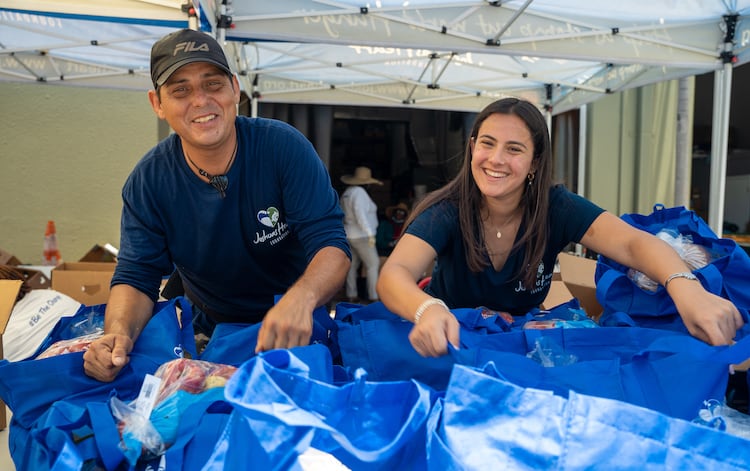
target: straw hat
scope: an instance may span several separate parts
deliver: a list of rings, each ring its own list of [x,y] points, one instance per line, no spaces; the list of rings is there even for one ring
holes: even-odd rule
[[[372,178],[371,170],[367,167],[357,167],[355,170],[353,175],[344,175],[340,178],[342,182],[348,185],[363,185],[370,184],[383,185],[382,181]]]
[[[409,213],[409,209],[407,205],[402,202],[400,202],[396,205],[387,207],[385,211],[386,217],[390,218],[396,210],[400,209],[404,211],[404,212],[408,214]]]

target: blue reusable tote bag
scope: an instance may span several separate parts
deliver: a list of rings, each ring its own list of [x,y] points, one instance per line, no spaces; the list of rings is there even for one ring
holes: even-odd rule
[[[413,327],[413,323],[405,320],[388,310],[382,303],[378,302],[366,306],[344,303],[337,305],[335,319],[338,326],[338,341],[343,366],[355,370],[362,367],[367,373],[370,381],[404,381],[414,379],[437,390],[445,389],[455,360],[447,355],[440,357],[422,357],[412,346],[408,338],[409,333]],[[488,315],[486,308],[456,309],[451,310],[460,322],[462,338],[468,334],[479,336],[508,331],[512,327],[499,315]]]
[[[130,361],[113,382],[104,383],[87,376],[83,369],[83,352],[70,353],[37,360],[31,359],[15,362],[0,359],[0,396],[6,403],[13,413],[13,421],[28,428],[38,416],[57,400],[79,401],[106,398],[112,390],[117,390],[122,397],[136,396],[139,392],[144,375],[155,371],[163,363],[183,356],[184,351],[195,355],[195,343],[191,322],[192,314],[189,309],[182,309],[180,323],[175,304],[179,298],[155,306],[154,314],[137,340],[130,355]],[[39,351],[57,341],[71,339],[77,330],[69,328],[80,318],[76,316],[61,318]],[[105,305],[96,306],[97,315],[104,316]],[[86,317],[91,315],[89,306],[79,312]]]
[[[428,388],[415,381],[395,382],[369,382],[361,371],[352,382],[334,384],[329,350],[319,344],[288,350],[275,350],[264,353],[243,364],[227,383],[225,391],[226,399],[247,421],[274,463],[280,463],[280,470],[296,462],[297,456],[311,446],[332,455],[352,469],[424,469],[425,424],[431,406],[432,394]],[[325,356],[328,367],[325,371],[316,373],[308,364],[296,358],[294,351],[299,349]]]
[[[212,336],[202,353],[197,359],[239,367],[241,364],[255,356],[255,348],[261,323],[252,324],[218,323]],[[340,356],[337,340],[337,326],[325,307],[318,307],[313,312],[313,332],[310,340],[310,344],[322,344],[328,347],[334,359]]]
[[[30,437],[40,425],[39,419],[58,401],[64,401],[74,406],[82,406],[91,402],[106,402],[112,394],[125,401],[135,399],[139,392],[145,375],[154,373],[162,363],[182,357],[184,353],[195,354],[194,334],[191,323],[192,313],[188,306],[183,308],[179,318],[176,305],[180,298],[176,298],[170,301],[157,304],[152,317],[135,343],[128,363],[114,381],[107,383],[98,381],[86,375],[83,369],[83,352],[70,353],[37,360],[31,359],[15,362],[0,359],[0,395],[13,413],[9,430],[9,450],[18,469],[32,469],[27,461],[38,454]],[[91,318],[91,307],[86,307],[74,316],[61,319],[42,345],[50,345],[58,340],[66,340],[77,334],[77,329],[72,327],[85,316],[87,320]],[[103,317],[105,305],[94,307],[95,315]],[[64,429],[64,424],[54,423],[56,430]],[[53,464],[55,456],[44,458]],[[48,423],[45,428],[53,426]]]
[[[668,330],[633,327],[601,327],[584,329],[567,329],[527,330],[474,338],[472,346],[450,351],[457,363],[480,368],[492,361],[497,371],[506,379],[520,386],[549,390],[565,398],[570,391],[619,400],[646,407],[674,417],[692,419],[705,400],[714,399],[723,401],[729,379],[730,367],[750,357],[750,338],[746,337],[733,346],[711,346],[689,335]],[[529,356],[540,347],[550,350],[558,349],[563,361],[548,367]]]
[[[499,377],[492,363],[482,370],[456,365],[445,395],[434,406],[428,421],[427,460],[430,471],[495,469],[500,463],[504,469],[525,470],[649,469],[710,470],[737,470],[750,468],[750,441],[625,402],[573,393],[567,398],[555,395],[548,391],[521,387]]]
[[[750,256],[732,239],[719,238],[705,221],[694,212],[683,207],[665,208],[661,205],[656,205],[650,215],[634,214],[625,214],[621,218],[630,225],[653,234],[666,230],[688,237],[711,255],[711,262],[693,272],[706,290],[731,301],[735,304],[747,324],[750,320]],[[642,326],[663,328],[688,332],[671,298],[665,289],[660,285],[653,291],[642,289],[628,275],[629,268],[603,256],[599,256],[595,272],[596,296],[603,308],[603,313],[599,320],[601,325],[614,326]]]

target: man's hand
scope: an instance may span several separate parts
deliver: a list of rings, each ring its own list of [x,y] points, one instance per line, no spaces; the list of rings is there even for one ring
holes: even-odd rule
[[[114,380],[121,370],[129,361],[129,354],[132,350],[133,346],[133,342],[127,335],[107,334],[102,337],[92,342],[83,357],[84,361],[84,371],[89,376],[100,381],[106,382],[110,382]]]
[[[273,349],[280,349],[308,345],[312,334],[312,311],[304,307],[302,303],[296,303],[287,293],[277,304],[270,309],[264,318],[258,335],[258,339],[255,350],[256,353]]]

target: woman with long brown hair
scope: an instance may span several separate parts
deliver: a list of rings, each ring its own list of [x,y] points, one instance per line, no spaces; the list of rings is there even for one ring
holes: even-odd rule
[[[678,254],[667,243],[648,233],[637,229],[591,202],[552,182],[552,159],[549,135],[544,117],[534,104],[517,98],[505,98],[488,105],[475,119],[458,175],[445,186],[427,195],[417,206],[410,217],[405,232],[381,270],[378,286],[379,296],[388,309],[416,324],[410,334],[410,342],[421,355],[438,356],[446,353],[448,343],[459,346],[459,325],[449,308],[472,308],[481,306],[519,316],[541,304],[549,290],[557,255],[573,241],[661,282],[667,289],[690,333],[713,345],[729,344],[743,321],[736,307],[729,301],[705,291]],[[419,278],[434,260],[435,265],[430,282],[423,292],[417,284]]]

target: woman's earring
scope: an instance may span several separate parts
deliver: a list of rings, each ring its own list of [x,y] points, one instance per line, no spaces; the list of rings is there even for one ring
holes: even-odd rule
[[[528,174],[527,175],[527,184],[530,186],[534,180],[535,178],[535,173],[530,173]]]

